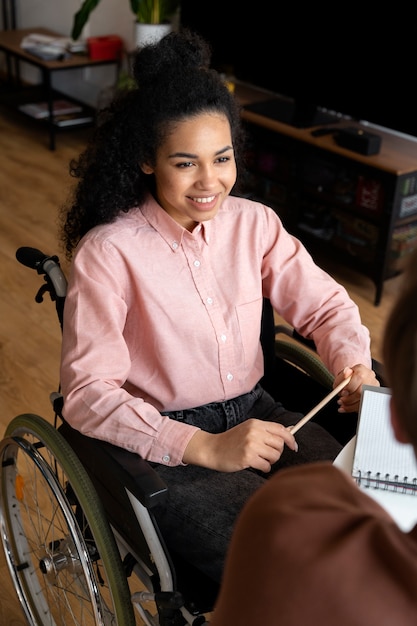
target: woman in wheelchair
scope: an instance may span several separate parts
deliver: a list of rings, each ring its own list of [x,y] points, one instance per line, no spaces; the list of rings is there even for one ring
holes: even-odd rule
[[[371,367],[370,336],[346,290],[315,264],[301,243],[286,231],[272,208],[238,196],[238,178],[243,172],[244,133],[237,103],[218,74],[209,68],[210,56],[206,43],[194,34],[184,31],[166,36],[161,42],[138,50],[132,66],[138,87],[119,95],[99,120],[93,140],[70,168],[78,183],[62,214],[62,238],[71,267],[64,316],[61,374],[65,419],[78,431],[138,453],[152,464],[168,486],[168,503],[155,511],[166,544],[215,580],[221,580],[225,555],[237,516],[248,498],[276,471],[291,465],[334,459],[341,449],[340,443],[318,424],[308,423],[293,437],[289,428],[302,416],[286,409],[262,388],[263,356],[259,337],[263,298],[268,298],[275,310],[304,336],[313,339],[319,354],[335,377],[334,385],[351,376],[339,399],[340,413],[356,413],[362,384],[379,384]],[[275,382],[279,398],[280,379]]]

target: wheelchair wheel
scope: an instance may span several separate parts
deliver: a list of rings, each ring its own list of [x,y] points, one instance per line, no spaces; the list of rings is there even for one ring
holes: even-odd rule
[[[332,390],[334,378],[321,361],[318,356],[310,352],[304,347],[285,340],[275,339],[275,354],[278,358],[286,360],[297,367],[311,377],[317,382],[330,390]]]
[[[8,566],[23,610],[29,623],[38,626],[102,625],[107,626],[134,626],[136,622],[128,584],[115,539],[90,479],[71,447],[54,427],[39,416],[24,414],[13,419],[6,430],[5,437],[0,444],[1,471],[0,480],[0,512],[1,536]]]

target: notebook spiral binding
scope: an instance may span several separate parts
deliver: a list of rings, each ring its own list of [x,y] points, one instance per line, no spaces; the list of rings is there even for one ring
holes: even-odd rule
[[[397,475],[392,476],[388,473],[383,475],[379,472],[372,474],[372,472],[361,472],[359,471],[356,479],[357,485],[367,488],[379,489],[383,490],[399,492],[417,496],[417,477],[410,479],[406,476],[401,478]]]

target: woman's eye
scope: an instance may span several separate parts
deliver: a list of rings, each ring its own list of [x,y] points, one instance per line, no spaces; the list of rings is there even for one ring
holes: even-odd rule
[[[192,163],[190,162],[182,162],[175,165],[179,168],[187,168],[192,166]]]
[[[222,156],[217,159],[217,162],[222,163],[224,163],[230,161],[230,157],[228,157]]]

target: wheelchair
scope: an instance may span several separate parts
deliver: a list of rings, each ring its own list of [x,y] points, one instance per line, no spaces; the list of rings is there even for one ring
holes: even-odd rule
[[[0,481],[0,519],[2,543],[11,577],[20,603],[28,623],[34,626],[68,626],[73,625],[134,626],[138,624],[149,626],[207,626],[218,592],[218,585],[166,547],[153,514],[153,509],[167,498],[167,487],[148,463],[138,455],[84,435],[71,428],[62,417],[63,400],[59,390],[50,393],[54,419],[48,420],[38,415],[22,413],[11,420],[0,443],[1,470]],[[286,381],[279,388],[300,389],[298,376],[306,394],[295,393],[305,401],[305,407],[287,405],[293,410],[307,411],[332,388],[333,378],[314,352],[314,347],[306,347],[287,326],[276,326],[271,305],[265,300],[261,336],[265,357],[264,386],[272,393],[276,374]],[[34,298],[41,303],[46,292],[55,304],[61,328],[67,283],[57,256],[49,256],[33,248],[19,248],[16,253],[17,261],[37,271],[45,279]],[[335,433],[347,442],[352,433]]]

